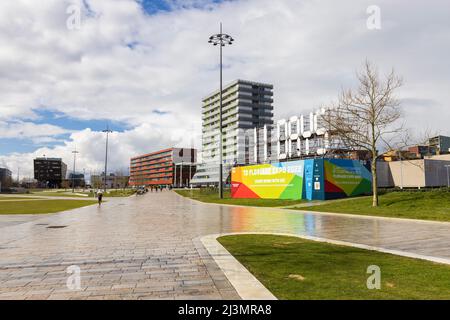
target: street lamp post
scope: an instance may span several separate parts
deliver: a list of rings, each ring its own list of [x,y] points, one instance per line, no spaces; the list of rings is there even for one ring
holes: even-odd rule
[[[189,166],[189,175],[188,188],[191,188],[191,175],[192,165],[192,161]]]
[[[223,165],[222,134],[222,72],[222,47],[225,47],[227,45],[231,45],[235,40],[229,35],[222,33],[222,23],[220,23],[220,33],[213,35],[209,38],[209,43],[215,46],[219,45],[220,51],[220,90],[219,97],[220,95],[219,118],[219,163],[220,161],[219,168],[219,196],[222,200],[223,196]]]
[[[445,166],[447,170],[447,187],[450,188],[450,173],[449,171],[450,165],[445,165]]]
[[[173,184],[174,188],[178,187],[177,186],[177,165],[178,164],[174,163],[174,169]]]
[[[76,162],[76,156],[79,152],[75,150],[73,151],[72,151],[74,158],[73,165],[72,182],[72,193],[74,193],[75,189],[75,178]]]
[[[110,133],[114,132],[108,128],[110,127],[108,125],[106,129],[101,132],[106,133],[106,142],[105,159],[105,164],[104,181],[104,191],[106,194],[107,186],[107,172],[108,154],[108,147],[109,137],[109,133]]]
[[[402,191],[404,187],[403,178],[403,161],[402,157],[401,150],[399,150],[400,163],[401,179],[401,183],[400,188]]]
[[[181,183],[180,187],[183,188],[183,161],[181,162],[180,175],[180,185]]]

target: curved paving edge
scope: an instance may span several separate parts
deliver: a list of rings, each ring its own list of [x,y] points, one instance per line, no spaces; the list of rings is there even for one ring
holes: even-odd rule
[[[220,268],[239,295],[244,300],[276,300],[277,298],[255,277],[235,258],[217,241],[217,238],[224,236],[252,234],[285,236],[294,237],[320,242],[352,247],[391,254],[405,257],[412,258],[450,265],[450,259],[440,258],[401,251],[366,245],[311,236],[282,233],[252,232],[243,232],[239,233],[232,233],[214,234],[202,237],[200,240],[213,259]]]
[[[225,275],[236,291],[243,300],[277,300],[277,298],[265,287],[236,259],[217,241],[217,238],[228,235],[238,235],[244,233],[228,233],[226,234],[215,234],[202,237],[200,240],[208,252]]]

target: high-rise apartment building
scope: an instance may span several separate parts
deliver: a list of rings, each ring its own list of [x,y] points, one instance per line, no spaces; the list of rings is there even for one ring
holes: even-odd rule
[[[249,152],[248,130],[273,125],[273,85],[243,80],[237,80],[223,88],[222,93],[223,100],[222,113],[223,177],[225,181],[229,175],[232,166],[238,164],[246,164]],[[209,185],[218,184],[219,178],[219,121],[220,91],[218,90],[203,99],[202,112],[202,162],[197,168],[197,172],[193,179],[191,184],[202,185]]]
[[[91,186],[95,189],[102,189],[105,187],[108,189],[122,189],[128,187],[130,177],[126,175],[110,173],[111,174],[106,175],[106,184],[105,182],[105,178],[104,171],[102,174],[98,175],[91,175],[90,180]]]

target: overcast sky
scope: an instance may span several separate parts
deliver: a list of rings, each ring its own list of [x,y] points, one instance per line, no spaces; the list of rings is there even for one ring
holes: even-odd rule
[[[342,0],[241,0],[229,1],[195,0],[83,0],[16,0],[0,2],[0,166],[9,167],[15,174],[20,166],[21,176],[32,176],[32,159],[37,156],[60,157],[71,167],[72,152],[75,148],[79,151],[77,168],[100,173],[104,159],[105,136],[101,132],[108,123],[113,131],[110,147],[110,168],[127,170],[131,156],[173,146],[201,147],[201,98],[218,88],[218,49],[207,44],[208,37],[218,31],[220,21],[224,22],[224,31],[235,38],[235,44],[224,51],[224,82],[230,82],[238,78],[274,84],[275,119],[310,111],[335,99],[341,89],[355,86],[355,72],[366,58],[378,65],[382,74],[393,67],[406,83],[399,92],[407,126],[419,132],[427,129],[450,135],[450,2],[446,0],[425,1],[419,0]],[[380,7],[381,29],[369,29],[367,8],[371,5]],[[81,24],[79,28],[73,23],[73,3],[81,8]]]

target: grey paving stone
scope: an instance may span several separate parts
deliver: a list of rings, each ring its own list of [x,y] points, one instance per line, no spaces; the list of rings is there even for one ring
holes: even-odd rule
[[[94,206],[46,216],[3,227],[0,233],[0,299],[230,299],[239,299],[238,295],[199,240],[202,235],[235,232],[275,232],[308,235],[374,246],[443,258],[450,258],[450,224],[407,221],[319,214],[268,208],[249,208],[203,204],[185,199],[171,192],[149,194],[138,198],[110,199],[100,208]],[[81,269],[81,292],[75,292],[67,289],[67,267],[77,264]],[[52,230],[33,226],[40,222],[49,224],[68,225],[66,229]]]

